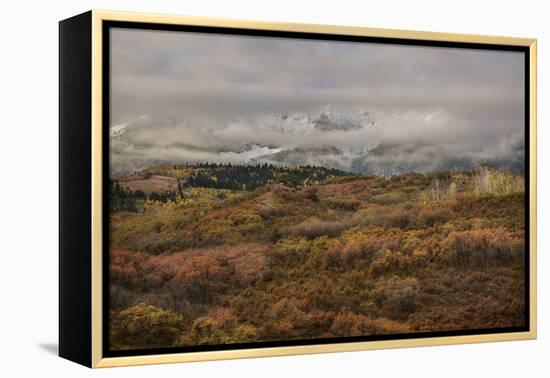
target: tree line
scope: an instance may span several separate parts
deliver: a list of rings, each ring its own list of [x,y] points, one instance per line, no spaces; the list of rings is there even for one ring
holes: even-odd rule
[[[116,180],[110,180],[109,192],[110,196],[110,211],[123,211],[138,212],[140,202],[147,200],[163,202],[176,202],[179,196],[183,196],[183,191],[186,187],[220,189],[225,189],[239,191],[252,191],[272,183],[282,183],[290,187],[295,187],[322,182],[328,178],[336,176],[350,176],[350,173],[337,169],[311,166],[285,167],[278,167],[271,164],[242,165],[203,163],[193,166],[193,172],[187,177],[177,178],[178,184],[176,190],[147,193],[141,190],[134,191],[123,188]]]
[[[186,180],[184,180],[184,186],[234,190],[253,191],[270,183],[283,183],[288,186],[295,187],[303,185],[309,182],[320,182],[332,176],[345,176],[350,174],[341,170],[330,168],[310,166],[310,165],[294,167],[279,167],[267,163],[252,165],[243,165],[221,164],[204,163],[196,166],[198,169]]]

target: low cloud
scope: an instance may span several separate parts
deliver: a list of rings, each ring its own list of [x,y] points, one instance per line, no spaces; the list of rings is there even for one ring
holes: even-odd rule
[[[267,155],[294,148],[337,148],[348,166],[357,155],[378,146],[383,147],[369,159],[396,165],[413,165],[430,169],[441,161],[457,160],[474,162],[523,160],[524,148],[524,62],[522,53],[514,52],[356,43],[123,29],[113,29],[111,39],[111,155],[113,171],[125,171],[153,161],[216,161],[247,162],[263,152]],[[318,128],[315,123],[324,113],[345,125],[356,123],[357,127]]]

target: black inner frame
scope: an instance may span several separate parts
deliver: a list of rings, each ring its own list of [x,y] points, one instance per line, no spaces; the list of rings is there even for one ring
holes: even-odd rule
[[[259,30],[219,27],[182,25],[174,25],[140,22],[102,21],[102,41],[102,106],[103,110],[102,119],[103,158],[102,165],[103,170],[102,185],[103,197],[102,201],[103,215],[102,226],[103,230],[102,251],[103,256],[102,281],[103,357],[115,357],[227,350],[313,345],[388,340],[427,338],[450,336],[497,334],[516,332],[526,332],[530,330],[530,195],[530,62],[529,46],[523,46],[420,40],[394,38],[279,31]],[[210,345],[203,345],[123,350],[110,350],[109,339],[109,235],[109,200],[110,150],[109,137],[110,111],[110,28],[117,28],[222,34],[319,40],[324,40],[437,47],[461,48],[487,50],[523,52],[524,56],[525,126],[525,243],[525,322],[523,327],[515,327],[426,332],[380,335],[272,341]]]

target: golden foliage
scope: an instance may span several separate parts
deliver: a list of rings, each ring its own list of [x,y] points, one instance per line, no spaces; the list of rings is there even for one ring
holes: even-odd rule
[[[512,172],[485,169],[472,172],[445,172],[426,175],[408,174],[385,179],[380,177],[333,177],[320,184],[308,181],[302,188],[273,184],[245,193],[220,189],[188,188],[173,202],[147,201],[139,212],[118,212],[111,215],[110,279],[112,346],[116,349],[178,345],[214,344],[296,339],[520,326],[524,324],[525,201],[521,176]]]

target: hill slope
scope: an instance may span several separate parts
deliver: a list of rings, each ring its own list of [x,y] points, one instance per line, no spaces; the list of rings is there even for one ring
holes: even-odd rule
[[[511,172],[481,168],[477,171],[400,175],[387,180],[382,177],[329,175],[312,183],[309,171],[300,182],[275,180],[255,189],[239,190],[212,187],[184,186],[172,198],[140,197],[118,186],[118,195],[132,200],[133,208],[114,210],[111,215],[111,342],[116,349],[294,339],[466,329],[516,327],[524,325],[524,208],[523,177]],[[194,167],[190,176],[197,170],[221,176],[222,167]],[[178,166],[154,174],[179,176]],[[275,170],[271,176],[279,177],[284,172]]]

